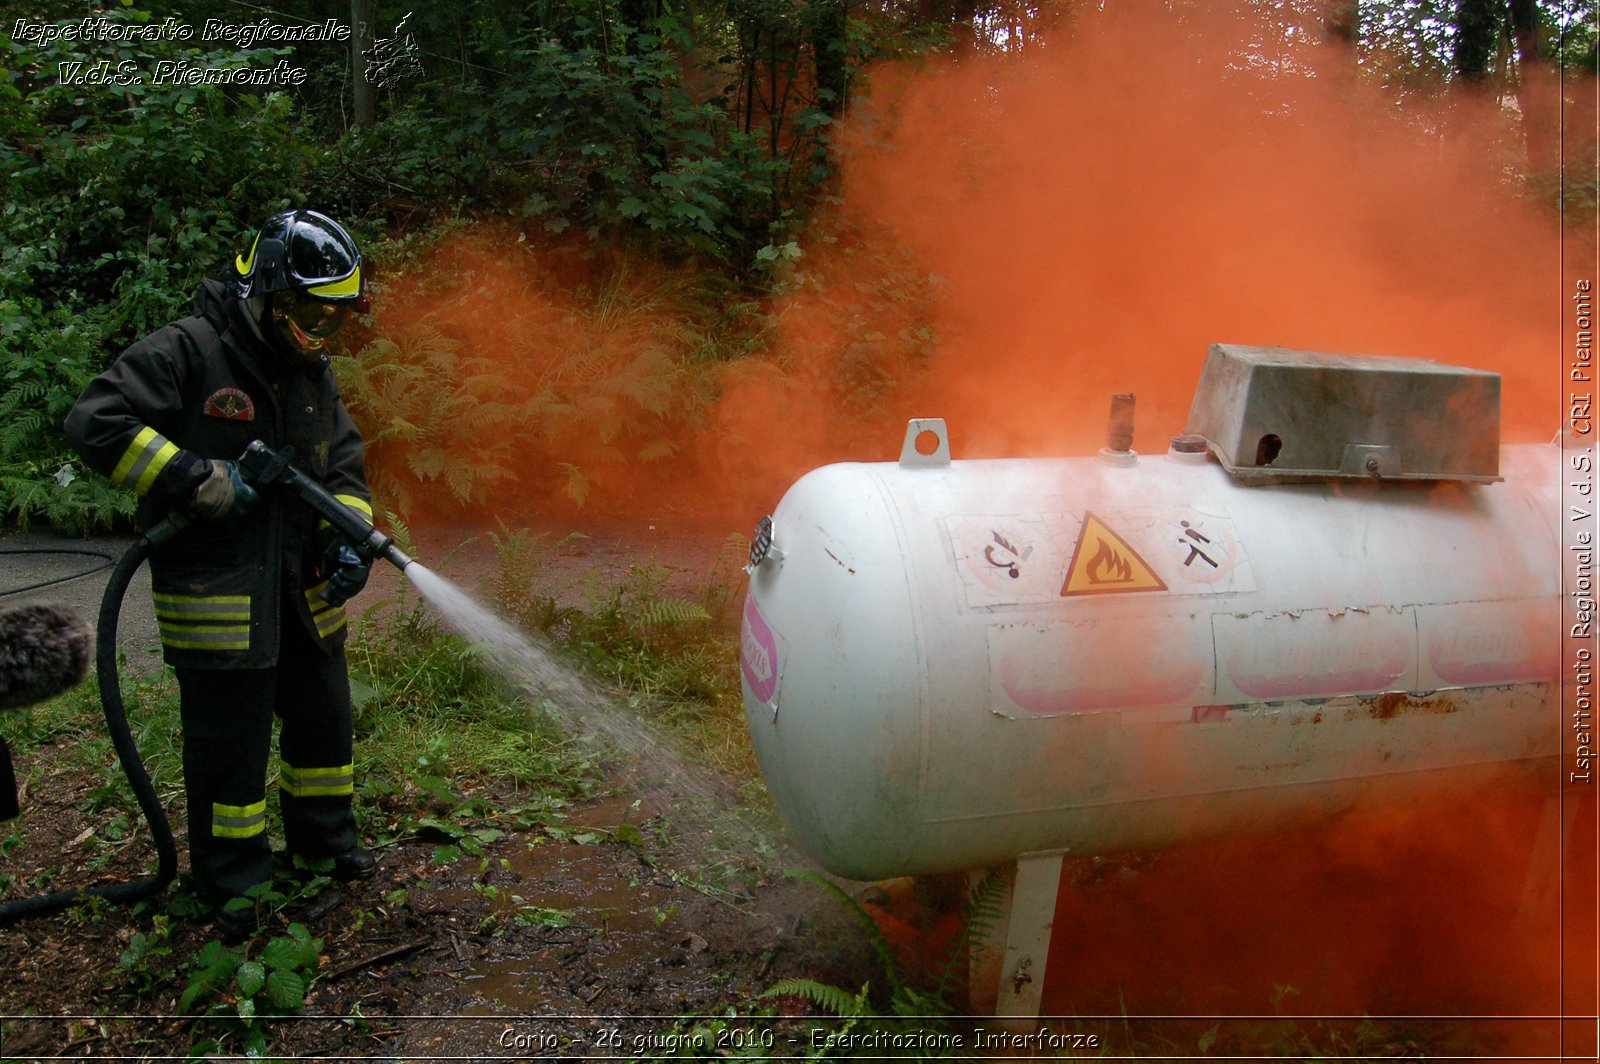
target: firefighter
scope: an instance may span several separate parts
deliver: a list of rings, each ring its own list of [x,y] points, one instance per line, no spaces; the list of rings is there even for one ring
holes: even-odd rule
[[[166,661],[175,669],[180,691],[190,861],[196,888],[225,932],[247,933],[257,925],[254,907],[226,904],[271,877],[272,855],[265,829],[267,779],[274,714],[281,719],[278,774],[280,807],[288,851],[312,860],[331,859],[331,876],[346,881],[371,875],[376,859],[358,841],[353,811],[352,718],[345,656],[346,601],[364,587],[371,563],[290,493],[259,492],[241,480],[234,461],[253,439],[292,453],[294,464],[343,502],[371,518],[361,437],[341,402],[327,356],[328,341],[352,313],[368,310],[358,246],[342,225],[319,213],[302,209],[269,217],[235,264],[231,281],[206,280],[195,298],[195,313],[136,342],[86,388],[65,420],[67,438],[89,466],[137,493],[139,526],[146,528],[175,510],[196,520],[185,532],[155,549],[150,558],[155,612]]]

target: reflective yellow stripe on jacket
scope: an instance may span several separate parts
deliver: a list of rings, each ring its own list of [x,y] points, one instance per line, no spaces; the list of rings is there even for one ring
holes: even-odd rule
[[[306,590],[304,594],[319,637],[325,638],[344,627],[347,621],[344,605],[332,606],[321,597],[321,591],[327,587],[327,580],[317,585]]]
[[[335,499],[363,516],[369,524],[373,523],[374,517],[373,509],[368,501],[358,496],[346,494],[334,494]],[[319,529],[330,527],[330,523],[323,518],[318,524]]]
[[[250,645],[251,596],[186,596],[158,592],[153,594],[156,617],[163,644],[172,648],[210,650],[248,650]]]
[[[110,479],[119,486],[133,489],[141,496],[145,495],[156,478],[178,452],[178,447],[151,428],[145,426],[137,433],[132,442],[110,474]]]
[[[280,765],[279,781],[281,789],[291,797],[344,796],[353,794],[353,764],[333,767],[295,767],[283,761]]]

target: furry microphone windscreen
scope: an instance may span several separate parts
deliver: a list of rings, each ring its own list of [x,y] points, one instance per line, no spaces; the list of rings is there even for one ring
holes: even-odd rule
[[[72,688],[84,679],[92,656],[93,634],[91,627],[64,606],[48,602],[0,609],[0,710],[35,704]]]

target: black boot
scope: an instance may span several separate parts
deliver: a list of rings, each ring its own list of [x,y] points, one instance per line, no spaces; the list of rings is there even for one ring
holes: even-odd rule
[[[212,923],[224,941],[233,944],[240,942],[251,936],[258,930],[260,925],[256,907],[253,903],[245,907],[229,909],[220,904],[213,906]]]
[[[376,858],[370,850],[357,846],[334,856],[332,869],[329,874],[333,879],[343,882],[369,878],[374,872],[376,867]]]

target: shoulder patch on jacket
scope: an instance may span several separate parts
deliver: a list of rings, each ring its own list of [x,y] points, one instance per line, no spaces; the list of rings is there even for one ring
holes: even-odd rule
[[[203,409],[203,414],[207,416],[240,421],[253,421],[255,417],[255,410],[252,400],[245,392],[235,387],[225,387],[217,390],[206,400]]]

